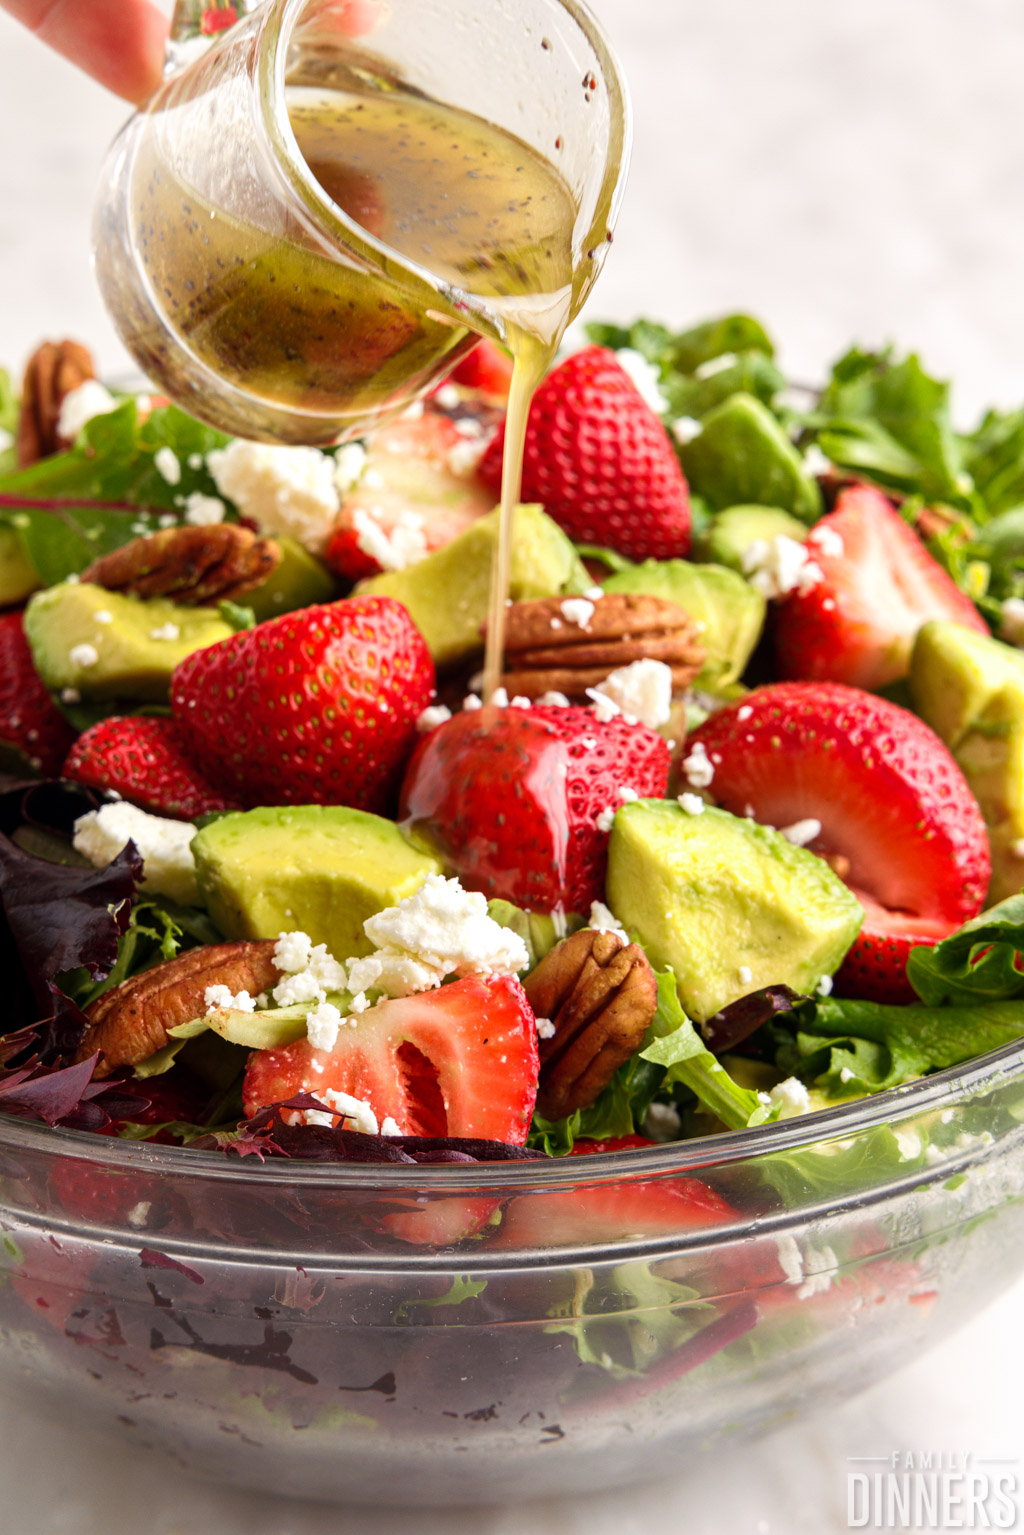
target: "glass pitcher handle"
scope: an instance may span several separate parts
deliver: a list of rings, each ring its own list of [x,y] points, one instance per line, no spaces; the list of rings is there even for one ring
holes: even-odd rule
[[[164,72],[165,76],[175,73],[201,55],[227,30],[240,20],[263,4],[265,0],[176,0],[168,43]]]

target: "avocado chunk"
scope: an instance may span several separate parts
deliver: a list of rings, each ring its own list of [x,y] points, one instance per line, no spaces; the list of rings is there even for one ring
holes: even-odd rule
[[[335,582],[326,568],[294,539],[284,536],[275,536],[274,540],[281,549],[281,561],[268,580],[241,600],[252,609],[258,623],[280,614],[329,601],[335,595]]]
[[[495,509],[449,543],[407,569],[382,574],[360,582],[355,592],[388,595],[403,603],[420,630],[438,666],[465,658],[482,648],[482,629],[487,617],[492,562],[497,548],[499,512]],[[510,595],[516,601],[583,592],[593,584],[567,535],[535,504],[517,506],[514,523]]]
[[[923,625],[916,638],[908,681],[914,708],[949,747],[980,806],[988,830],[992,859],[992,879],[987,900],[991,905],[1024,888],[1024,655],[1012,647],[959,625],[935,620]]]
[[[703,627],[700,637],[705,649],[705,662],[693,686],[708,692],[720,692],[735,683],[744,670],[763,630],[767,601],[736,572],[718,564],[697,564],[679,559],[661,561],[650,559],[628,570],[615,573],[603,584],[606,592],[645,592],[674,602]]]
[[[683,1006],[690,1016],[701,1022],[742,995],[770,984],[786,984],[798,991],[813,992],[822,977],[835,971],[859,930],[864,916],[860,903],[820,857],[790,844],[780,833],[712,807],[691,815],[676,801],[639,800],[619,808],[610,840],[607,886],[608,903],[625,928],[639,937],[656,969],[673,970]]]
[[[223,815],[200,830],[191,844],[200,891],[211,917],[226,937],[233,939],[271,939],[286,931],[302,930],[341,961],[373,950],[362,929],[365,919],[416,892],[428,874],[441,872],[440,862],[413,846],[394,823],[376,815],[347,807],[311,805],[290,807],[265,807]]]
[[[50,690],[73,688],[85,699],[123,698],[148,702],[167,701],[172,670],[191,653],[224,640],[235,631],[212,609],[180,606],[165,599],[140,600],[87,583],[65,582],[33,596],[25,612],[25,629],[39,673]]]
[[[22,601],[39,587],[41,583],[35,568],[29,559],[22,539],[16,527],[0,524],[0,607],[7,607]]]
[[[772,413],[756,397],[740,391],[707,414],[701,432],[679,450],[690,488],[715,510],[754,503],[780,507],[804,522],[814,522],[824,508],[817,483],[804,469],[801,457]]]
[[[314,1004],[307,1001],[283,1007],[256,1008],[252,1013],[220,1007],[201,1018],[168,1029],[168,1036],[178,1042],[185,1042],[212,1031],[228,1042],[249,1049],[271,1049],[280,1048],[307,1036],[307,1016]],[[344,1014],[350,1012],[351,998],[348,993],[330,993],[325,1000]]]
[[[807,538],[808,528],[789,513],[778,507],[755,505],[738,505],[724,510],[715,517],[705,537],[704,546],[708,558],[742,574],[744,569],[743,556],[749,545],[759,540],[770,542],[776,535],[783,535],[797,542],[802,542]]]

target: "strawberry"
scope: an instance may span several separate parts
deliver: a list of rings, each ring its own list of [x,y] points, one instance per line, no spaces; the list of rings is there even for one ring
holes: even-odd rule
[[[243,1084],[243,1110],[250,1117],[264,1107],[309,1091],[330,1105],[325,1092],[340,1092],[368,1103],[381,1125],[390,1116],[404,1135],[483,1138],[521,1144],[526,1140],[536,1095],[539,1063],[535,1020],[519,981],[507,976],[484,978],[470,976],[430,991],[382,1002],[342,1024],[333,1050],[315,1050],[307,1038],[284,1047],[252,1053]]]
[[[240,808],[237,802],[222,794],[207,781],[186,752],[183,735],[176,722],[165,717],[115,716],[97,723],[81,735],[66,759],[63,776],[96,788],[116,791],[121,797],[147,811],[191,821],[204,814]]]
[[[449,376],[449,381],[459,386],[477,391],[482,395],[494,400],[507,401],[510,389],[513,369],[512,357],[501,347],[490,339],[482,339],[471,351],[462,358]]]
[[[189,754],[225,792],[247,805],[329,803],[379,811],[385,807],[416,736],[416,719],[434,695],[434,668],[428,649],[403,605],[390,597],[365,596],[285,614],[190,655],[176,667],[171,684],[172,706]]]
[[[690,548],[690,513],[688,487],[665,429],[610,350],[591,346],[569,357],[542,382],[531,404],[526,435],[521,499],[541,502],[549,515],[577,542],[605,545],[635,560],[684,556]],[[480,475],[496,492],[500,487],[504,433],[500,431],[481,461]]]
[[[931,729],[913,714],[881,698],[839,684],[795,682],[764,686],[710,717],[687,742],[701,742],[714,770],[710,791],[725,809],[781,828],[806,820],[820,822],[820,831],[809,843],[811,850],[829,858],[866,909],[865,922],[841,973],[855,994],[886,1001],[908,1000],[912,995],[905,977],[906,954],[915,943],[934,943],[981,910],[990,877],[989,849],[982,814],[952,756]]]
[[[588,912],[592,902],[603,897],[609,833],[598,826],[598,817],[623,803],[623,789],[641,797],[663,797],[667,786],[670,752],[656,732],[618,716],[602,725],[588,707],[488,707],[455,715],[423,740],[409,765],[401,795],[401,811],[435,843],[465,886],[534,910]]]
[[[23,628],[22,613],[16,612],[0,615],[0,743],[13,748],[28,760],[30,767],[48,777],[59,774],[62,763],[76,733],[54,705],[37,671]]]
[[[494,498],[476,475],[476,458],[494,427],[496,414],[487,408],[461,405],[447,411],[435,400],[428,400],[378,429],[367,442],[367,456],[360,481],[345,499],[325,553],[326,564],[338,575],[353,580],[412,563],[448,543],[494,507]]]
[[[841,491],[834,511],[814,525],[804,547],[823,578],[801,592],[795,592],[776,608],[774,633],[778,668],[783,678],[833,681],[876,690],[906,676],[916,631],[929,619],[946,619],[987,635],[988,629],[975,607],[928,552],[920,539],[880,491],[863,485]]]

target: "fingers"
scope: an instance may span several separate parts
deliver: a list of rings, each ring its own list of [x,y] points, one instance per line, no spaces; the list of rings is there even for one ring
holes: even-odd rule
[[[39,38],[117,94],[136,103],[150,94],[161,79],[168,22],[158,9],[147,0],[0,0],[0,7],[28,26]]]

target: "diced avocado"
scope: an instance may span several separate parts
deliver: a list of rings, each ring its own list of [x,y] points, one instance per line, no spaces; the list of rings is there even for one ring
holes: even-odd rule
[[[241,599],[243,604],[252,608],[258,623],[280,614],[331,600],[335,593],[335,582],[326,568],[296,541],[288,537],[275,535],[275,542],[281,547],[282,561],[266,582]]]
[[[822,513],[822,498],[816,482],[804,469],[801,458],[777,420],[761,401],[741,391],[707,414],[701,432],[680,448],[682,463],[692,490],[717,511],[736,505],[762,504],[780,507],[805,522],[812,522]]]
[[[497,543],[499,512],[489,513],[445,546],[409,568],[372,577],[360,583],[356,592],[392,595],[406,607],[439,665],[465,658],[482,647],[481,630],[487,615],[492,563]],[[538,505],[524,504],[515,509],[510,595],[517,601],[586,591],[592,584],[569,538]]]
[[[308,1001],[284,1007],[272,1007],[246,1012],[233,1009],[219,1008],[199,1019],[171,1028],[167,1033],[177,1042],[189,1041],[211,1030],[227,1042],[250,1049],[271,1049],[280,1048],[307,1036],[306,1020],[312,1004]],[[349,994],[329,994],[326,1000],[344,1014],[351,1010]]]
[[[724,510],[715,517],[704,540],[704,548],[709,559],[742,573],[744,552],[750,544],[758,540],[769,541],[778,534],[802,543],[807,538],[807,526],[779,507],[755,505],[738,505]]]
[[[413,846],[392,821],[349,807],[310,805],[291,807],[265,807],[223,815],[199,831],[191,844],[200,891],[212,918],[226,937],[233,939],[270,939],[285,931],[303,930],[340,960],[368,953],[372,947],[363,932],[364,919],[416,892],[428,874],[441,872],[440,862]]]
[[[1024,655],[1012,647],[959,625],[933,620],[923,625],[916,638],[908,681],[915,709],[950,748],[982,810],[988,831],[992,858],[992,879],[988,898],[991,905],[1024,888]]]
[[[25,629],[39,673],[50,690],[73,688],[85,699],[123,698],[151,702],[167,701],[172,670],[189,654],[228,638],[234,631],[213,609],[180,606],[164,599],[143,600],[109,591],[95,584],[65,582],[33,596],[25,612]]]
[[[22,539],[16,528],[8,525],[0,525],[0,607],[7,607],[21,602],[41,585],[40,579],[25,550]]]
[[[626,929],[638,935],[656,969],[670,968],[676,976],[681,1002],[689,1015],[701,1022],[745,993],[772,984],[786,984],[798,991],[813,992],[821,977],[835,971],[861,926],[864,914],[859,902],[823,860],[770,829],[710,807],[693,816],[674,801],[639,800],[621,807],[615,819],[610,843],[607,883],[608,904]]]
[[[765,622],[766,600],[737,573],[718,564],[697,564],[679,559],[660,561],[650,559],[630,569],[613,574],[603,585],[606,592],[644,592],[672,601],[703,626],[700,638],[705,648],[705,662],[694,686],[709,692],[720,692],[736,681],[742,673],[760,637]]]

